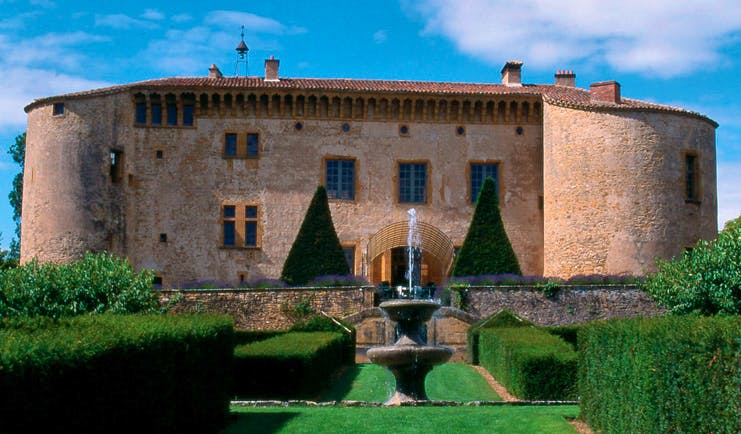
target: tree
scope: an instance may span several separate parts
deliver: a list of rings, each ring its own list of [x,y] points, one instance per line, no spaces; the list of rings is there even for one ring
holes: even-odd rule
[[[307,211],[303,222],[286,259],[281,275],[281,279],[293,286],[303,285],[320,276],[335,274],[340,275],[349,275],[349,269],[342,248],[333,225],[325,186],[319,186],[316,191]]]
[[[0,270],[15,267],[17,264],[17,259],[11,257],[9,251],[4,249],[0,248]],[[0,243],[2,240],[2,235],[0,232]]]
[[[494,181],[487,177],[478,196],[469,230],[456,258],[451,277],[483,275],[512,274],[521,274],[519,263],[506,233],[500,214]]]
[[[12,156],[13,160],[20,165],[20,173],[16,174],[12,182],[12,188],[8,197],[13,210],[13,219],[16,223],[15,238],[11,240],[10,247],[9,257],[16,260],[20,257],[21,218],[22,206],[23,184],[26,143],[26,131],[23,134],[16,136],[14,144],[10,146],[8,153]]]
[[[741,216],[728,222],[715,241],[701,241],[683,254],[681,258],[670,260],[657,260],[657,272],[647,277],[642,284],[643,289],[653,296],[655,300],[675,314],[728,315],[741,314]]]

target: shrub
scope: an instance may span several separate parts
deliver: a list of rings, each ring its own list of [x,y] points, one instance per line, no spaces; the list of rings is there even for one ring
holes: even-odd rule
[[[0,331],[0,420],[0,432],[8,433],[27,432],[214,432],[224,425],[228,413],[230,381],[223,368],[230,365],[232,352],[232,320],[226,316],[172,315],[118,315],[102,314],[56,320],[41,317],[3,321]]]
[[[234,352],[234,363],[235,393],[241,398],[257,398],[261,399],[278,398],[311,398],[328,385],[332,374],[348,362],[343,355],[345,338],[344,334],[333,332],[290,332],[285,334],[250,344],[236,346]]]
[[[577,341],[578,331],[583,327],[579,325],[569,325],[567,326],[555,326],[545,327],[542,329],[551,334],[559,337],[563,340],[571,345],[575,350],[577,347]]]
[[[467,276],[510,273],[519,275],[521,273],[518,261],[507,235],[500,214],[494,181],[488,177],[482,186],[465,240],[456,257],[451,276]]]
[[[674,432],[697,433],[701,432],[734,433],[741,431],[739,404],[741,400],[741,316],[704,318],[691,316],[678,317],[670,316],[665,318],[617,320],[589,324],[579,332],[579,392],[581,396],[581,413],[592,428],[608,433],[649,432]]]
[[[89,313],[119,313],[154,312],[159,309],[158,297],[152,291],[153,272],[147,271],[135,273],[126,259],[121,259],[109,254],[86,254],[82,260],[68,264],[40,263],[33,261],[15,268],[0,270],[0,318],[44,316],[59,318]]]
[[[741,217],[733,221],[729,222],[724,230],[720,232],[717,239],[711,242],[701,241],[691,250],[684,253],[681,258],[669,261],[657,260],[657,273],[647,277],[642,286],[649,293],[662,305],[668,308],[673,313],[679,314],[698,313],[703,315],[726,314],[741,314]]]
[[[241,288],[284,288],[287,286],[285,282],[279,279],[260,278],[258,279],[243,283],[238,286]]]
[[[311,281],[309,286],[318,287],[335,287],[358,286],[365,286],[369,285],[368,281],[363,276],[345,275],[328,275],[324,276],[321,276]]]
[[[539,329],[528,327],[482,329],[480,337],[480,363],[504,386],[514,395],[521,399],[538,400],[564,400],[576,398],[577,355],[569,345],[559,338]]]
[[[480,333],[482,329],[491,328],[516,327],[529,327],[534,325],[532,323],[518,316],[507,310],[503,310],[499,312],[472,324],[467,331],[467,346],[466,350],[467,362],[475,365],[479,365],[479,343]]]
[[[304,285],[319,276],[330,275],[346,275],[351,274],[342,248],[333,225],[326,192],[324,186],[319,186],[316,191],[307,211],[306,215],[284,264],[280,279],[292,286]]]

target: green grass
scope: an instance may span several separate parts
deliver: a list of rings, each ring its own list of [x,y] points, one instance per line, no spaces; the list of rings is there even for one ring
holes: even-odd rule
[[[469,401],[500,400],[502,399],[493,391],[484,378],[469,366],[453,363],[437,366],[428,376],[426,382],[426,389],[431,400]],[[395,387],[395,381],[393,376],[386,368],[376,365],[366,364],[356,366],[348,369],[332,388],[320,397],[320,401],[345,400],[354,400],[374,402],[384,402],[391,396]]]
[[[478,407],[387,407],[378,408],[356,407],[341,408],[337,407],[292,407],[288,408],[278,407],[262,408],[232,407],[232,424],[221,434],[266,433],[384,433],[502,433],[555,434],[576,432],[564,418],[576,418],[580,412],[577,405],[564,406],[512,406]]]

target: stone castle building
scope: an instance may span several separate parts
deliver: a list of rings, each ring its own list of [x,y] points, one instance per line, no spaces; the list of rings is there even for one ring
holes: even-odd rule
[[[521,84],[521,62],[509,62],[503,67],[501,84],[448,83],[378,80],[281,78],[278,59],[265,60],[265,77],[224,77],[213,64],[207,77],[158,79],[40,99],[29,104],[23,206],[22,260],[69,261],[88,251],[110,251],[128,257],[136,268],[153,268],[164,287],[207,278],[235,284],[264,277],[277,278],[317,185],[326,185],[335,227],[354,272],[374,282],[404,280],[408,208],[415,208],[420,222],[423,282],[445,282],[457,247],[462,244],[474,209],[473,202],[485,176],[495,178],[503,220],[524,274],[567,277],[578,274],[640,274],[653,268],[655,258],[675,257],[698,240],[716,237],[715,121],[687,110],[621,97],[620,85],[613,81],[592,84],[589,89],[577,89],[572,71],[558,71],[554,84]]]

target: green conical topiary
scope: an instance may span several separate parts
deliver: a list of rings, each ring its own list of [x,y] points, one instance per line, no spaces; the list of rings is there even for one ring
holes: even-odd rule
[[[281,275],[281,279],[293,286],[305,285],[319,276],[330,275],[346,275],[350,274],[343,250],[333,226],[326,190],[323,186],[319,186],[310,204],[301,227],[285,261]]]
[[[486,178],[479,194],[471,223],[464,242],[457,255],[451,277],[508,274],[521,274],[519,263],[505,231],[499,210],[494,181],[490,178]]]

